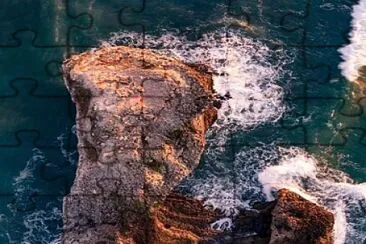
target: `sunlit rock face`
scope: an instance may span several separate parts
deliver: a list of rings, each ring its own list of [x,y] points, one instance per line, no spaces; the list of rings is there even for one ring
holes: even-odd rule
[[[73,56],[64,62],[63,66],[65,82],[77,109],[76,125],[77,129],[79,160],[76,178],[70,194],[64,199],[64,242],[95,243],[99,241],[132,243],[145,241],[144,225],[149,222],[152,207],[160,204],[175,186],[197,166],[205,144],[205,133],[216,118],[216,110],[213,106],[213,86],[211,74],[201,66],[187,65],[178,60],[160,55],[148,50],[125,47],[106,47]]]

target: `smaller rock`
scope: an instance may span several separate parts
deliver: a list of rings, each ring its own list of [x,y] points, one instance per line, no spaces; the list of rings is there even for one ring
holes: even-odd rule
[[[332,235],[334,222],[334,215],[324,208],[303,198],[297,194],[285,189],[280,189],[278,193],[277,203],[272,212],[271,237],[270,244],[328,244],[333,243],[333,239]]]

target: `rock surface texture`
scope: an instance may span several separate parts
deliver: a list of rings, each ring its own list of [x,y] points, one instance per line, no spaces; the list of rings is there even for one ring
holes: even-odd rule
[[[333,243],[332,236],[334,221],[334,216],[324,208],[306,200],[300,196],[286,189],[282,189],[278,191],[278,196],[277,203],[272,212],[271,239],[269,244],[310,244],[308,243],[317,244],[329,244]]]
[[[95,243],[102,241],[115,244],[118,239],[121,243],[148,243],[152,236],[146,231],[146,225],[150,220],[152,210],[164,200],[174,187],[198,165],[205,143],[205,133],[216,118],[216,109],[212,106],[213,84],[211,74],[199,67],[185,64],[173,58],[168,58],[145,49],[137,49],[125,47],[107,47],[74,56],[64,62],[63,67],[66,84],[77,109],[76,123],[78,140],[79,161],[76,178],[69,195],[64,200],[64,231],[63,242],[68,243]]]

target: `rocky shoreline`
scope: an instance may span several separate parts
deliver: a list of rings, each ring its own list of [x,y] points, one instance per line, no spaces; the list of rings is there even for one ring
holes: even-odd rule
[[[224,217],[221,213],[205,209],[201,201],[187,198],[171,190],[197,167],[205,145],[205,134],[216,119],[218,103],[213,88],[212,75],[207,67],[200,65],[188,65],[176,59],[163,56],[150,50],[125,47],[105,47],[99,49],[73,56],[64,62],[63,67],[65,83],[77,108],[76,124],[78,140],[79,161],[76,178],[69,195],[65,197],[63,209],[64,221],[63,243],[332,243],[333,215],[323,208],[310,202],[287,190],[280,190],[276,202],[258,204],[255,210],[242,212],[235,218],[233,229],[225,231],[214,230],[210,224]],[[251,236],[242,235],[249,232],[257,233]]]

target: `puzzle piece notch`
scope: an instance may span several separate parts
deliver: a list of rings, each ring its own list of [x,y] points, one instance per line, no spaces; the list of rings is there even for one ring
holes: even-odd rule
[[[4,30],[10,30],[8,31],[3,31],[0,40],[0,47],[5,48],[19,46],[21,43],[17,36],[19,32],[29,31],[33,33],[35,37],[32,43],[35,47],[43,48],[56,47],[67,47],[70,45],[69,40],[70,30],[76,28],[81,29],[90,28],[92,21],[92,17],[88,14],[84,13],[77,15],[73,15],[70,11],[70,0],[59,0],[52,2],[46,2],[37,0],[33,0],[31,4],[32,7],[26,10],[27,14],[19,15],[19,18],[13,18],[5,19],[9,12],[8,10],[4,15],[4,20],[0,25],[2,25]],[[12,14],[21,10],[21,8],[15,8]],[[30,9],[36,9],[36,11],[30,11]],[[51,28],[54,32],[49,32]],[[34,5],[39,4],[38,8]]]
[[[105,40],[111,37],[110,33],[117,33],[124,30],[129,32],[134,31],[140,33],[144,33],[144,26],[140,23],[129,23],[124,20],[125,16],[131,14],[141,14],[145,9],[145,0],[138,1],[138,2],[130,0],[122,2],[115,1],[105,5],[105,1],[97,0],[92,2],[88,1],[70,1],[69,10],[72,16],[79,16],[84,14],[89,15],[92,20],[88,26],[83,28],[71,26],[68,33],[70,47],[97,47],[101,45],[101,40]]]
[[[61,67],[62,61],[67,54],[67,49],[62,47],[53,47],[47,48],[34,46],[35,37],[32,32],[26,31],[20,31],[16,37],[19,42],[17,46],[10,48],[0,48],[1,55],[0,57],[0,61],[4,63],[0,70],[3,74],[3,80],[11,83],[15,80],[27,79],[30,80],[37,81],[37,94],[33,90],[32,95],[36,95],[47,97],[64,97],[68,96],[62,77]],[[2,85],[3,86],[7,85],[5,81]]]

